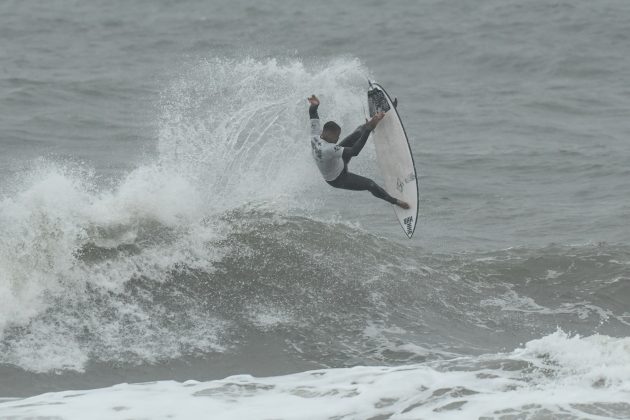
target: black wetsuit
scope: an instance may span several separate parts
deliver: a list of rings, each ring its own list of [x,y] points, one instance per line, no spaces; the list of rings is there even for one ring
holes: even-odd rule
[[[368,178],[352,173],[348,171],[348,164],[352,157],[357,156],[363,148],[372,130],[366,124],[358,127],[355,131],[336,145],[344,148],[342,156],[344,166],[342,171],[337,178],[331,181],[325,181],[330,185],[336,188],[359,191],[368,190],[371,194],[392,204],[396,204],[397,200],[391,196],[381,187],[372,180]],[[316,106],[311,105],[309,109],[309,114],[311,119],[319,119]]]

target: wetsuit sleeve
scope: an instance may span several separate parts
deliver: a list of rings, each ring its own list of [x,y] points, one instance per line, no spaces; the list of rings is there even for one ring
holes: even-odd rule
[[[309,115],[311,119],[319,119],[318,112],[318,105],[310,105],[309,110]]]
[[[360,153],[366,142],[372,130],[366,125],[361,128],[362,132],[360,138],[354,143],[352,147],[343,147],[343,158],[345,159],[356,156]]]
[[[318,113],[317,111],[318,107],[317,105],[311,105],[309,108],[310,123],[311,129],[311,135],[317,136],[321,134],[321,126]]]

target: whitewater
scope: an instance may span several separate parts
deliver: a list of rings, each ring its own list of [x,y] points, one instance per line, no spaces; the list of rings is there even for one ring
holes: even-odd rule
[[[323,419],[351,419],[355,418],[386,419],[444,419],[475,418],[491,419],[526,418],[627,418],[630,369],[630,339],[610,339],[604,336],[570,337],[560,331],[541,339],[532,341],[511,353],[454,359],[437,363],[391,367],[363,367],[317,370],[279,377],[256,378],[249,375],[239,375],[208,382],[188,381],[182,382],[166,381],[132,384],[121,384],[108,388],[86,391],[65,391],[3,403],[3,413],[10,418],[31,418],[43,413],[54,418],[83,419],[88,411],[94,419],[127,419],[131,418],[178,419],[208,417],[222,419],[260,418]]]

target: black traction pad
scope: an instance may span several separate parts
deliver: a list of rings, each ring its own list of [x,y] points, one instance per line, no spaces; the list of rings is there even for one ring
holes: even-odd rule
[[[370,117],[374,116],[377,112],[386,112],[390,110],[389,104],[384,92],[377,88],[373,88],[367,91],[368,98],[368,102],[369,110]]]

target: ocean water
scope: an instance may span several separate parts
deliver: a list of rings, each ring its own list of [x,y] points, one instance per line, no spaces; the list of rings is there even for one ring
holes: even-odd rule
[[[121,419],[167,418],[268,419],[630,419],[630,87],[630,3],[623,1],[346,1],[332,5],[315,2],[117,1],[8,1],[0,7],[0,418]],[[400,100],[398,109],[409,136],[419,176],[420,218],[413,240],[406,240],[389,206],[366,193],[335,190],[323,182],[310,156],[306,97],[314,93],[321,98],[320,116],[338,121],[346,134],[365,119],[367,78],[375,79]],[[350,168],[379,180],[373,146],[369,143]]]

